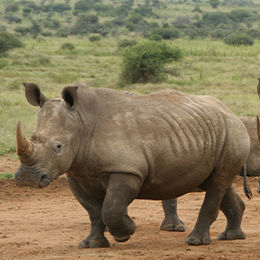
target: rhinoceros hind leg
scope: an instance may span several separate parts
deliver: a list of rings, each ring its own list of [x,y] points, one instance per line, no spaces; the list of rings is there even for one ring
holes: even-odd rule
[[[224,196],[221,203],[220,208],[223,212],[225,215],[227,219],[227,223],[226,230],[218,235],[218,240],[225,240],[244,239],[246,237],[244,233],[241,229],[241,224],[244,208],[245,210],[245,205],[241,198],[239,196],[234,189],[232,185],[227,191]]]
[[[107,239],[105,237],[101,240],[102,239],[96,240],[91,240],[88,238],[87,238],[83,240],[78,244],[78,248],[91,248],[106,247],[110,247],[110,245]]]
[[[217,238],[219,240],[230,240],[241,239],[245,239],[246,237],[246,236],[242,230],[241,229],[239,230],[225,231],[219,234]]]
[[[180,221],[179,219],[180,223],[172,222],[174,223],[169,223],[169,220],[165,219],[164,220],[161,226],[160,227],[161,230],[169,231],[173,231],[184,232],[186,228],[184,224],[181,220]]]
[[[205,234],[205,236],[203,238],[199,239],[191,235],[186,238],[185,242],[191,245],[209,245],[211,242],[210,238],[208,234]]]
[[[169,200],[163,200],[162,203],[163,209],[165,214],[165,218],[162,223],[160,227],[161,230],[172,231],[177,231],[182,232],[186,229],[184,224],[179,218],[177,214],[177,199],[171,199]]]

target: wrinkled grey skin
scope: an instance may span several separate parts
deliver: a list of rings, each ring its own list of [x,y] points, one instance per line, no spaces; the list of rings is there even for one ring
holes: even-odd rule
[[[45,187],[66,171],[69,185],[73,193],[82,206],[88,211],[91,222],[91,230],[89,236],[78,244],[80,248],[93,247],[108,247],[109,243],[104,234],[106,225],[116,241],[126,242],[135,231],[135,222],[127,215],[127,207],[135,199],[146,199],[167,200],[176,198],[197,188],[207,191],[194,229],[185,241],[191,245],[210,244],[210,226],[216,219],[220,208],[227,218],[226,230],[219,235],[217,239],[242,239],[246,237],[241,228],[241,222],[245,205],[232,186],[233,179],[244,164],[249,154],[250,142],[246,128],[234,114],[217,99],[207,96],[189,95],[172,90],[161,91],[150,95],[140,96],[125,95],[109,89],[89,89],[84,85],[77,82],[64,88],[61,95],[54,99],[49,100],[41,92],[38,86],[32,83],[24,84],[27,100],[33,105],[40,106],[37,127],[28,141],[22,133],[20,121],[17,127],[17,152],[22,163],[15,175],[17,185],[29,185],[35,187]]]
[[[240,119],[244,124],[248,132],[250,139],[250,150],[249,155],[246,162],[246,166],[247,176],[260,176],[260,144],[258,139],[257,128],[257,118],[255,117],[241,117]],[[242,171],[241,173],[240,171],[240,175],[243,175]]]
[[[250,150],[249,155],[246,162],[246,172],[247,176],[260,176],[260,147],[260,143],[258,139],[257,122],[257,117],[241,117],[240,119],[245,126],[248,132],[250,139]],[[165,214],[165,218],[160,228],[160,229],[168,231],[184,231],[185,229],[184,223],[180,220],[177,214],[177,199],[171,199],[173,200],[163,201],[163,207]],[[259,184],[257,188],[257,192],[260,193],[260,177],[258,179]],[[243,166],[238,175],[244,176],[243,170]]]
[[[250,176],[260,176],[260,145],[259,139],[258,134],[259,136],[257,125],[257,118],[255,117],[242,117],[241,120],[243,122],[246,127],[249,134],[250,140],[250,150],[248,158],[246,162],[246,167],[247,175]],[[257,192],[260,193],[260,177],[258,179],[259,184],[257,188]],[[240,175],[244,175],[241,173],[240,171]]]

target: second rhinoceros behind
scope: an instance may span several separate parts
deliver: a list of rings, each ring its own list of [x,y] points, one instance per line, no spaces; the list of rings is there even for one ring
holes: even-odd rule
[[[35,187],[45,187],[66,171],[69,185],[76,198],[88,212],[91,222],[91,230],[89,236],[79,243],[79,247],[106,247],[110,245],[104,234],[106,225],[116,241],[126,242],[135,231],[135,222],[127,215],[127,207],[135,199],[147,199],[166,200],[178,197],[198,187],[207,192],[194,229],[185,241],[190,244],[210,244],[210,227],[217,217],[219,208],[223,211],[227,219],[226,230],[219,235],[217,239],[242,239],[246,236],[241,229],[241,222],[245,205],[232,186],[232,181],[247,159],[250,146],[249,136],[244,125],[229,109],[216,99],[211,97],[190,95],[172,90],[166,90],[143,96],[125,95],[109,89],[90,89],[83,84],[75,83],[64,88],[60,96],[50,100],[41,92],[39,87],[32,83],[25,83],[26,98],[30,104],[41,107],[38,117],[38,124],[30,139],[26,140],[22,132],[20,122],[17,127],[17,152],[22,163],[14,176],[18,185],[29,185]]]

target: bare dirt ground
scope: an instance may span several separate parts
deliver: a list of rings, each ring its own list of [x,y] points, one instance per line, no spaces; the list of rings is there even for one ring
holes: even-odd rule
[[[257,183],[256,178],[247,178],[254,197],[250,200],[245,197],[243,190],[243,181],[242,177],[237,176],[234,182],[235,188],[246,204],[246,208],[243,219],[242,227],[247,236],[246,240],[224,241],[217,241],[217,235],[225,229],[226,221],[224,215],[220,212],[218,217],[211,227],[211,244],[202,246],[191,246],[185,243],[185,238],[192,230],[195,224],[200,207],[204,197],[204,193],[192,193],[185,195],[178,200],[178,214],[185,223],[186,227],[186,232],[174,232],[160,231],[159,228],[164,216],[160,201],[135,200],[129,207],[129,214],[135,220],[137,227],[135,234],[125,243],[117,243],[110,234],[106,234],[111,246],[110,248],[86,249],[78,249],[77,244],[88,235],[90,228],[90,223],[87,212],[83,209],[73,196],[67,184],[64,175],[44,189],[37,189],[16,187],[14,180],[0,180],[0,259],[20,260],[57,259],[90,259],[94,260],[109,259],[168,259],[260,259],[259,245],[260,241],[260,194],[256,193]],[[0,159],[0,174],[6,172],[15,172],[20,163],[10,159]]]

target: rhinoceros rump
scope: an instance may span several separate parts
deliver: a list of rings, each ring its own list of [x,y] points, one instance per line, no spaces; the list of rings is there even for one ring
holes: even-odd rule
[[[65,87],[60,96],[50,100],[43,95],[37,85],[30,83],[24,83],[26,97],[29,103],[40,107],[37,127],[28,141],[24,136],[19,122],[17,129],[17,152],[22,163],[14,176],[18,185],[29,185],[35,187],[45,187],[66,171],[69,185],[73,193],[82,206],[88,211],[91,222],[91,230],[89,236],[79,243],[79,247],[106,247],[110,245],[104,234],[106,226],[117,241],[126,242],[135,231],[135,222],[127,215],[127,207],[135,199],[144,199],[167,200],[176,198],[197,188],[207,191],[194,229],[185,241],[190,244],[210,244],[210,227],[217,217],[220,208],[227,218],[226,230],[219,235],[217,239],[241,239],[246,238],[240,227],[245,205],[232,186],[232,181],[247,159],[250,147],[250,140],[245,126],[231,111],[218,100],[212,97],[189,95],[171,89],[144,96],[126,95],[107,89],[89,89],[83,84],[77,82]]]

